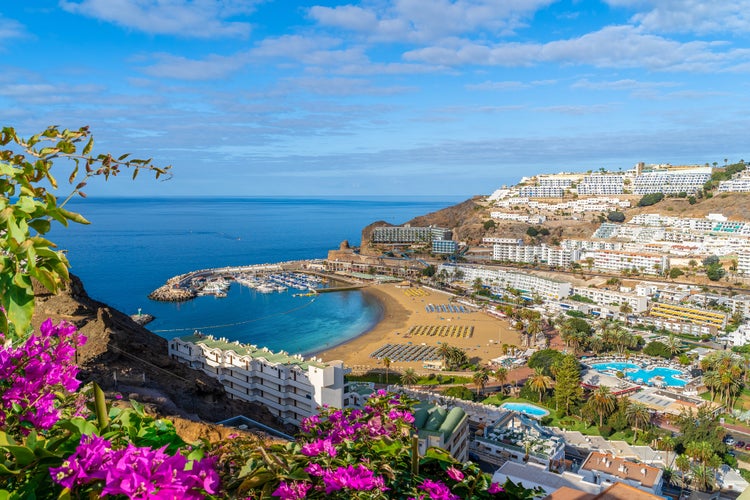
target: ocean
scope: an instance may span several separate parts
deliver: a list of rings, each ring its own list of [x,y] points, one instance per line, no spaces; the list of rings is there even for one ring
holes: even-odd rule
[[[293,353],[309,354],[343,342],[372,328],[382,313],[379,304],[358,291],[323,294],[314,298],[293,296],[298,290],[263,295],[233,282],[226,298],[200,297],[183,303],[166,303],[149,300],[146,296],[172,276],[203,268],[278,262],[290,260],[324,258],[344,240],[359,246],[362,228],[378,219],[399,225],[416,216],[426,214],[460,202],[463,198],[383,198],[361,199],[253,198],[157,198],[90,198],[72,201],[66,208],[83,214],[92,224],[86,226],[73,224],[66,228],[56,226],[49,238],[67,251],[72,272],[81,278],[89,295],[128,314],[149,313],[157,318],[146,327],[165,338],[191,334],[196,328],[206,334]]]

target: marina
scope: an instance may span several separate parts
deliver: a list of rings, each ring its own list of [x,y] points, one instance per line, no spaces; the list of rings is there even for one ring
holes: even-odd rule
[[[312,296],[321,291],[338,289],[329,287],[330,279],[309,271],[302,271],[298,269],[309,262],[302,262],[279,264],[268,264],[227,268],[205,269],[170,278],[164,285],[150,294],[149,298],[162,301],[183,301],[202,296],[212,296],[225,299],[232,281],[262,294],[282,293],[292,289],[301,291],[294,296]],[[350,287],[351,283],[346,283],[344,289]]]

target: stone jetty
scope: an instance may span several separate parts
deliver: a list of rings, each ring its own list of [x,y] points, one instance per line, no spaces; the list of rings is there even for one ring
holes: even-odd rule
[[[196,297],[196,291],[192,289],[180,288],[168,283],[158,288],[148,295],[148,298],[158,301],[171,302],[178,302],[190,300]]]

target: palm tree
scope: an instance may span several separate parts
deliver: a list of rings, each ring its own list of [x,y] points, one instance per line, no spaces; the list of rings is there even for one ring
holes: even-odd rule
[[[603,419],[606,413],[608,415],[614,411],[616,404],[616,398],[610,391],[609,387],[602,385],[592,392],[587,403],[587,404],[591,405],[592,409],[599,415],[599,427],[603,427]]]
[[[542,368],[536,368],[535,373],[530,376],[527,382],[529,384],[529,388],[534,391],[539,393],[539,402],[541,402],[542,396],[544,392],[552,387],[553,383],[552,378],[549,376],[544,374]]]
[[[413,368],[407,368],[401,376],[401,384],[407,386],[416,384],[419,378]]]
[[[666,462],[666,466],[671,467],[672,465],[670,459],[669,453],[675,450],[676,442],[674,438],[670,435],[666,435],[659,438],[655,440],[655,448],[661,451],[667,451]]]
[[[634,445],[637,440],[637,433],[640,426],[645,426],[649,424],[651,416],[649,409],[644,404],[636,402],[630,402],[626,408],[625,413],[627,421],[634,426]]]
[[[709,469],[713,464],[715,460],[713,458],[715,455],[713,447],[708,441],[700,441],[698,442],[691,442],[687,444],[686,453],[698,466],[694,473],[694,477],[702,489],[708,490],[712,482],[712,474],[709,474]]]
[[[686,475],[691,469],[691,464],[690,460],[688,456],[684,454],[681,454],[676,457],[675,464],[677,468],[681,473],[681,493],[680,497],[682,497],[682,493],[686,482]]]
[[[497,382],[500,383],[503,393],[505,393],[505,384],[507,380],[508,376],[508,369],[504,367],[499,367],[493,374],[493,375]]]
[[[389,369],[391,365],[391,361],[389,357],[384,357],[382,361],[383,364],[385,368],[386,374],[386,385],[388,385]]]
[[[489,370],[484,367],[474,373],[472,380],[477,389],[477,398],[480,394],[480,390],[483,390],[489,380]]]

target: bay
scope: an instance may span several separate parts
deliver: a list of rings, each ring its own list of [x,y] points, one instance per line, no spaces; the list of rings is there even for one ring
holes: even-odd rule
[[[379,319],[382,312],[379,304],[358,291],[324,294],[317,297],[294,297],[295,290],[271,294],[263,294],[233,283],[226,298],[202,297],[183,303],[163,303],[149,300],[146,295],[175,275],[206,268],[278,262],[290,260],[326,258],[328,250],[338,247],[343,239],[359,246],[362,228],[378,219],[399,225],[416,216],[432,212],[459,202],[461,198],[423,198],[379,197],[362,199],[258,198],[103,198],[72,201],[67,208],[83,214],[92,224],[85,226],[74,224],[67,228],[55,227],[50,238],[67,251],[72,273],[80,276],[89,295],[131,315],[140,310],[157,318],[146,327],[166,338],[190,334],[197,329],[215,336],[293,353],[310,353],[341,343],[370,329]]]

